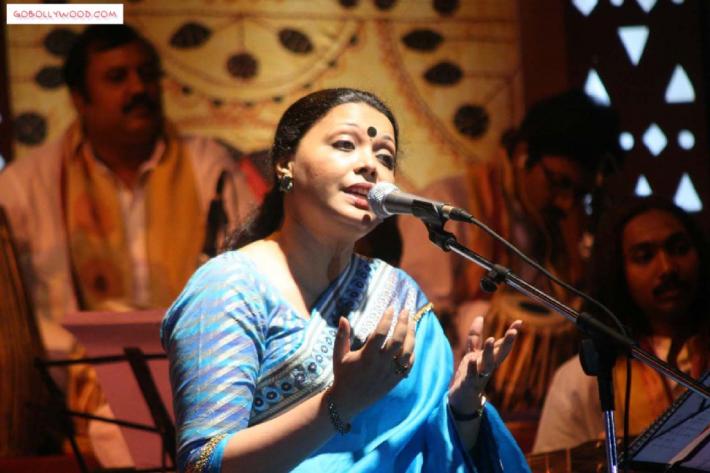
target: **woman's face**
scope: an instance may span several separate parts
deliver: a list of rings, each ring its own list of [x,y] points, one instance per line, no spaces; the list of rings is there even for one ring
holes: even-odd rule
[[[280,174],[288,168],[294,180],[293,190],[285,195],[285,209],[287,217],[291,216],[319,234],[345,231],[356,240],[371,230],[378,223],[367,202],[367,193],[375,183],[393,181],[396,151],[393,126],[385,115],[365,103],[347,103],[333,108],[304,135],[293,158],[276,172]]]

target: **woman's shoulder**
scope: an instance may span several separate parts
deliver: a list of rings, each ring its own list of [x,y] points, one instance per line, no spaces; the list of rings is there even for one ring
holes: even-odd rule
[[[188,285],[198,283],[196,284],[210,283],[214,281],[220,281],[224,282],[238,280],[244,277],[252,274],[251,268],[252,262],[246,254],[240,250],[231,250],[222,253],[210,259],[197,269],[191,278]]]
[[[259,296],[261,290],[259,282],[255,276],[253,263],[241,251],[228,251],[212,258],[199,267],[189,280],[183,290],[167,311],[164,318],[161,332],[163,337],[169,335],[178,323],[189,323],[190,320],[220,313],[225,314],[229,313],[238,306],[244,310],[258,306]]]
[[[259,277],[257,269],[257,263],[241,250],[232,250],[220,254],[210,259],[199,267],[190,278],[181,293],[173,304],[173,308],[183,306],[194,301],[205,303],[209,301],[224,302],[236,298],[246,298],[249,293],[261,291],[262,282]]]

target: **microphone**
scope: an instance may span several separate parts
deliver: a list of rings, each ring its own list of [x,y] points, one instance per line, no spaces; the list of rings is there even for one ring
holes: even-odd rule
[[[367,199],[370,207],[379,218],[384,219],[396,214],[410,214],[428,221],[454,220],[468,222],[473,219],[472,215],[462,209],[440,202],[400,191],[398,187],[391,183],[381,182],[372,187],[368,193]]]

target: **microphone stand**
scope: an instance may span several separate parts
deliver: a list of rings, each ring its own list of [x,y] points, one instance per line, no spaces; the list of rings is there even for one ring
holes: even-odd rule
[[[591,337],[594,345],[583,345],[581,357],[586,374],[597,376],[599,392],[605,427],[605,447],[608,473],[618,473],[618,458],[616,450],[616,434],[614,420],[614,399],[611,372],[614,362],[614,349],[620,348],[631,356],[681,385],[710,400],[710,390],[702,385],[686,374],[672,367],[655,356],[642,349],[634,340],[616,331],[587,313],[577,311],[517,276],[508,268],[490,261],[459,243],[454,235],[443,228],[448,219],[446,214],[427,202],[415,202],[413,214],[423,220],[429,232],[430,240],[445,251],[452,251],[483,268],[487,273],[481,280],[481,288],[488,292],[493,292],[503,283],[564,316],[576,325],[578,329]],[[468,223],[478,224],[477,220],[471,217]]]

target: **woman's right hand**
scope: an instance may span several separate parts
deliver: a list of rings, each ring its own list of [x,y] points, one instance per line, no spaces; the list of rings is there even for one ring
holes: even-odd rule
[[[386,339],[394,314],[394,307],[389,307],[383,314],[376,328],[359,350],[351,350],[350,339],[351,327],[347,318],[340,317],[333,355],[334,382],[330,389],[330,395],[340,414],[345,420],[349,420],[362,410],[382,397],[406,377],[414,362],[415,322],[410,322],[409,312],[405,309],[400,312],[392,337]]]

